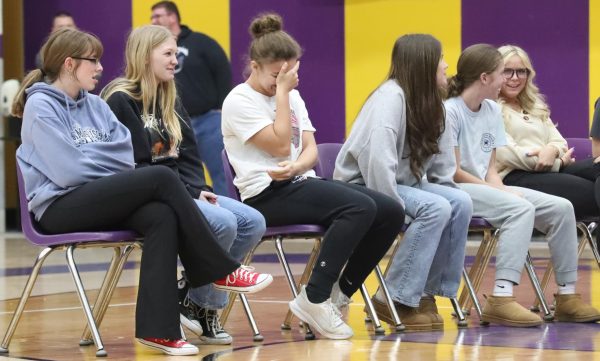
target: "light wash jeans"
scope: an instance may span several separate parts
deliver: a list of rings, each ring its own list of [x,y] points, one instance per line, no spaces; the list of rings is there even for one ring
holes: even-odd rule
[[[260,212],[249,206],[230,198],[219,196],[217,201],[219,205],[217,206],[201,200],[195,200],[200,210],[207,220],[211,228],[215,233],[219,243],[236,261],[242,261],[248,252],[260,241],[266,230],[265,220]],[[198,306],[210,309],[219,309],[224,308],[228,300],[228,293],[214,288],[211,283],[197,288],[190,289],[189,294],[190,299]]]
[[[404,201],[406,215],[413,219],[408,228],[393,259],[386,278],[386,283],[394,300],[408,306],[417,307],[423,293],[451,298],[455,297],[461,280],[468,228],[472,214],[472,203],[468,194],[456,188],[429,183],[423,179],[421,184],[414,187],[398,185],[397,192]]]
[[[576,281],[578,264],[576,223],[572,203],[566,199],[526,188],[512,186],[508,188],[521,192],[523,197],[486,185],[466,183],[460,183],[460,188],[469,193],[473,201],[474,215],[485,219],[495,227],[500,229],[497,246],[496,267],[496,280],[501,279],[511,281],[516,284],[520,283],[521,276],[534,227],[546,235],[551,255],[551,261],[554,267],[556,282],[562,284]]]
[[[223,165],[221,158],[221,154],[224,147],[221,126],[221,110],[211,110],[204,114],[191,117],[191,123],[195,136],[200,158],[208,170],[212,181],[212,186],[216,194],[221,195],[227,195]]]

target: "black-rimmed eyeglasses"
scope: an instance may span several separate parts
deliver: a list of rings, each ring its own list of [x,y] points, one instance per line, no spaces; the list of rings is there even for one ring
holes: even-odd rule
[[[518,79],[524,79],[528,77],[530,73],[530,70],[526,68],[521,68],[515,69],[509,68],[505,68],[502,74],[503,75],[505,79],[512,79],[515,74],[516,74]]]
[[[72,58],[75,59],[82,60],[86,60],[91,62],[97,65],[100,63],[100,59],[98,58],[79,57],[77,57],[73,56]]]

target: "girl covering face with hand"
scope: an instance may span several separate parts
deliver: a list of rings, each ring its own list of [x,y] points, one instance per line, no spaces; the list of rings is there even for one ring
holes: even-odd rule
[[[297,42],[287,33],[282,30],[282,18],[275,14],[265,14],[253,20],[249,30],[253,38],[250,48],[250,75],[246,82],[235,87],[227,97],[223,105],[223,132],[225,148],[236,174],[235,183],[245,203],[258,209],[265,217],[268,226],[300,224],[318,224],[327,228],[322,243],[320,254],[307,286],[303,286],[297,298],[290,303],[290,308],[295,315],[328,338],[343,339],[353,336],[352,330],[341,318],[337,309],[346,305],[390,246],[401,229],[404,218],[403,207],[391,198],[361,186],[316,178],[312,169],[317,159],[317,148],[314,136],[315,129],[312,125],[304,102],[296,88],[299,80],[301,50]]]

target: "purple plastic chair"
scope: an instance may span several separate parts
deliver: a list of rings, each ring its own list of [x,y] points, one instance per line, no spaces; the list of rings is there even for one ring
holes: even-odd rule
[[[26,239],[34,245],[45,247],[38,255],[26,284],[19,302],[0,347],[0,353],[8,353],[8,347],[32,290],[40,270],[47,256],[56,250],[65,250],[68,266],[74,281],[79,298],[87,320],[87,327],[84,331],[80,345],[96,344],[96,357],[102,357],[107,356],[98,329],[128,256],[133,249],[140,246],[136,240],[140,238],[138,234],[128,231],[77,232],[62,234],[45,234],[39,229],[32,213],[28,211],[28,203],[24,186],[24,181],[19,167],[17,164],[17,176],[19,192],[21,221],[22,230]],[[77,267],[74,257],[74,248],[113,248],[114,254],[104,279],[94,306],[94,312],[92,313]],[[90,331],[93,341],[89,340]]]
[[[261,241],[244,259],[243,264],[249,264],[258,245],[265,241],[270,240],[274,241],[275,245],[276,253],[283,268],[290,288],[294,297],[298,296],[298,289],[288,261],[283,248],[283,240],[286,238],[308,238],[315,239],[314,246],[300,281],[299,285],[307,284],[311,272],[317,259],[320,249],[321,239],[326,230],[325,228],[319,225],[311,224],[299,224],[285,226],[267,227],[266,231]],[[226,152],[224,149],[221,154],[227,188],[229,197],[236,200],[241,201],[239,193],[233,182],[235,177],[235,173],[230,163]],[[261,334],[258,328],[250,307],[244,294],[239,294],[239,296],[247,316],[253,332],[253,337],[254,341],[262,341],[264,338]],[[228,304],[222,312],[220,320],[224,326],[235,301],[235,297],[230,297]],[[292,314],[288,310],[288,314],[281,327],[282,329],[287,330],[291,329],[291,324]],[[314,334],[308,325],[305,325],[305,339],[315,339]]]

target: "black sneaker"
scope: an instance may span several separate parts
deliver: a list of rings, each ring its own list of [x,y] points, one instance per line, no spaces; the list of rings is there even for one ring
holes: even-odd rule
[[[232,344],[232,337],[225,331],[220,323],[218,312],[214,310],[199,308],[198,317],[199,315],[198,321],[204,331],[200,339],[203,344],[223,345]]]
[[[216,310],[208,310],[197,305],[188,297],[189,283],[186,282],[184,274],[182,279],[178,280],[178,289],[180,316],[180,322],[197,335],[198,335],[203,344],[207,344],[224,345],[232,343],[232,338],[222,327],[219,320],[218,314]]]

